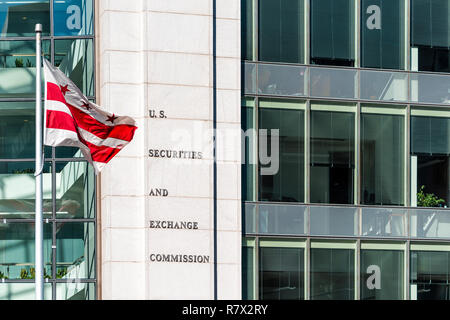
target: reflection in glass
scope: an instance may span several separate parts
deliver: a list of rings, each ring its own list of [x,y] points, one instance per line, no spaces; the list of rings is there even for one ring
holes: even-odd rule
[[[304,299],[304,249],[300,248],[283,248],[261,247],[260,250],[259,295],[261,300],[300,300]]]
[[[54,32],[56,36],[65,36],[88,35],[93,35],[93,0],[60,0],[56,1],[54,0],[54,24],[55,28]]]
[[[36,56],[35,41],[0,41],[0,97],[14,97],[18,96],[23,97],[35,97],[36,61]],[[49,59],[50,45],[50,41],[42,41],[42,48],[45,58]],[[42,79],[43,84],[44,79]]]
[[[25,223],[4,223],[0,224],[0,281],[3,279],[16,280],[14,279],[30,280],[35,279],[35,226],[34,222],[27,222]],[[52,257],[52,224],[44,223],[43,243],[44,265],[44,278],[51,278],[52,274],[52,269],[51,265]]]
[[[404,275],[403,268],[403,251],[399,250],[361,250],[361,300],[403,300],[403,279]]]
[[[346,66],[354,66],[355,58],[355,34],[354,19],[355,14],[354,10],[355,2],[351,0],[311,0],[311,64]]]
[[[303,0],[259,0],[259,61],[289,62],[292,63],[303,63],[304,59],[304,4]]]
[[[93,223],[78,223],[69,222],[65,223],[56,223],[56,241],[57,245],[56,252],[56,279],[88,279],[95,278],[95,261],[96,257],[95,252],[95,227]]]
[[[427,71],[450,72],[450,30],[448,27],[450,20],[450,4],[448,0],[411,0],[411,70],[422,71]]]
[[[299,235],[306,234],[305,227],[306,218],[305,216],[307,207],[299,205],[282,205],[260,204],[258,210],[258,214],[259,226],[258,233],[265,234],[276,234]]]
[[[243,246],[242,249],[242,300],[251,300],[255,299],[254,294],[254,248],[252,247]]]
[[[362,236],[380,237],[407,237],[406,223],[408,211],[406,209],[380,208],[382,207],[374,208],[364,207],[362,210]]]
[[[260,64],[258,66],[258,93],[262,94],[277,95],[304,96],[306,91],[305,89],[306,71],[306,67],[288,65],[290,66],[282,65]]]
[[[311,96],[316,97],[324,97],[350,99],[356,99],[358,93],[356,89],[357,87],[357,71],[355,70],[336,68],[322,68],[312,67],[309,69],[310,75]]]
[[[55,40],[55,66],[57,67],[72,80],[79,89],[87,96],[94,96],[94,74],[93,51],[93,40],[89,39],[78,39],[76,40]]]
[[[91,218],[95,218],[95,178],[94,171],[91,165],[86,162],[61,162],[56,164],[56,217],[63,219],[70,219]]]
[[[361,156],[362,160],[361,165],[362,178],[361,185],[361,202],[364,204],[381,205],[403,205],[404,201],[404,116],[400,115],[370,114],[361,114]]]
[[[323,111],[311,111],[311,202],[316,203],[330,203],[351,204],[354,200],[354,171],[355,115],[351,113]]]
[[[48,35],[50,28],[50,7],[49,0],[29,0],[25,1],[21,0],[10,0],[8,1],[2,1],[0,7],[0,24],[1,30],[0,37],[17,37],[26,36],[31,37],[35,36],[35,25],[39,23],[43,25],[43,35]]]
[[[241,42],[242,40],[241,47],[241,54],[243,60],[254,60],[253,53],[253,0],[241,0]]]
[[[363,0],[361,4],[361,50],[362,66],[365,67],[389,69],[404,69],[404,59],[405,55],[404,50],[405,26],[404,19],[404,0]]]
[[[35,300],[35,289],[36,287],[34,283],[0,283],[0,300]],[[44,283],[44,300],[52,300],[52,283]]]
[[[69,283],[56,283],[56,300],[96,300],[96,292],[95,287],[96,287],[95,283],[68,282]]]
[[[417,194],[422,190],[424,194],[434,194],[437,198],[444,200],[432,206],[448,207],[450,203],[450,118],[438,117],[413,116],[411,119],[411,172],[412,176],[411,180],[414,184],[412,197],[417,198]],[[418,206],[430,206],[431,204],[415,199],[414,203]]]
[[[425,251],[411,251],[411,300],[450,300],[450,252]]]
[[[408,97],[408,74],[399,72],[388,72],[374,71],[360,70],[360,98],[363,100],[395,101],[407,101]]]
[[[310,234],[317,236],[358,236],[358,217],[356,208],[346,207],[316,206],[310,206]]]
[[[35,162],[0,162],[0,218],[5,219],[35,219],[35,177],[34,179],[35,166]],[[52,212],[52,202],[51,163],[45,163],[43,170],[43,210],[44,218],[51,218]]]
[[[313,248],[311,251],[311,300],[353,300],[355,287],[355,271],[354,250],[350,249],[325,249]]]
[[[243,144],[245,140],[245,153],[243,156],[242,171],[242,199],[245,201],[255,201],[255,170],[256,162],[254,153],[256,152],[256,132],[252,131],[255,129],[254,118],[254,107],[242,107],[241,118],[241,126],[243,131],[245,135],[245,139],[243,142]]]
[[[267,140],[267,149],[271,151],[271,129],[279,129],[279,171],[274,175],[261,175],[261,167],[269,167],[270,165],[265,166],[259,165],[259,200],[266,201],[295,202],[303,202],[304,196],[304,112],[300,110],[272,108],[259,108],[259,129],[267,129],[267,135],[261,133],[259,138]]]

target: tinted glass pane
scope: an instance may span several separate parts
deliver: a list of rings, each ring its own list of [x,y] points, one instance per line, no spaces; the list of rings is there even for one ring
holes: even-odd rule
[[[404,199],[404,117],[400,115],[361,114],[361,152],[362,164],[361,162],[362,181],[361,200],[363,204],[391,205],[403,205]]]
[[[355,280],[354,269],[355,265],[354,256],[354,250],[342,249],[311,249],[311,300],[354,300]]]
[[[303,0],[259,0],[259,61],[275,61],[280,62],[303,63],[304,59],[304,4]]]
[[[254,247],[247,247],[243,246],[242,249],[242,300],[251,300],[255,299],[253,290],[254,284],[254,268],[255,268],[253,260],[254,258]]]
[[[35,225],[32,221],[28,223],[8,223],[0,225],[0,278],[12,280],[17,279],[27,280],[35,279]],[[45,278],[51,278],[52,272],[51,264],[52,246],[52,224],[44,224],[43,246]]]
[[[56,241],[57,245],[56,254],[57,259],[56,264],[56,279],[84,279],[95,278],[95,261],[96,257],[95,252],[95,227],[93,223],[56,223]]]
[[[93,96],[95,83],[94,78],[93,47],[93,40],[79,39],[77,40],[55,40],[55,65],[72,80],[79,89],[87,96]]]
[[[261,167],[266,168],[272,166],[272,170],[276,167],[275,163],[277,158],[274,152],[270,165],[259,165],[259,199],[265,201],[298,202],[303,202],[304,196],[304,112],[300,110],[296,110],[271,108],[259,108],[259,129],[267,129],[267,135],[260,134],[259,148],[262,149],[261,140],[267,142],[267,150],[271,150],[272,142],[271,129],[279,129],[279,166],[276,174],[261,175]]]
[[[403,299],[403,251],[385,250],[361,250],[361,300],[399,300]]]
[[[241,37],[242,45],[241,43],[242,55],[242,60],[253,60],[253,0],[241,0]]]
[[[93,35],[93,0],[58,0],[54,2],[54,24],[55,28],[54,32],[56,36],[62,36],[67,35],[71,36],[80,35]]]
[[[1,30],[0,37],[35,36],[35,25],[38,23],[42,24],[43,28],[43,35],[48,35],[50,28],[50,7],[49,0],[29,0],[25,1],[21,0],[10,0],[8,1],[2,1],[0,7],[0,22]]]
[[[95,287],[96,287],[95,283],[87,283],[72,282],[68,283],[56,283],[56,300],[96,300],[96,291]]]
[[[279,300],[300,300],[304,298],[304,249],[300,248],[274,248],[264,247],[260,249],[260,272],[259,276],[260,280],[260,299]]]
[[[351,0],[311,0],[311,63],[316,64],[354,66],[355,45],[354,8],[355,2]]]
[[[411,56],[411,67],[413,70],[426,71],[437,71],[446,72],[450,71],[450,54],[449,47],[450,45],[449,16],[450,3],[446,0],[412,0],[411,5],[411,45],[412,49]]]
[[[0,41],[0,97],[35,97],[36,75],[36,52],[35,41]],[[50,45],[50,41],[42,41],[42,49],[46,58],[49,59]],[[42,77],[42,84],[44,81],[44,77]]]
[[[322,203],[353,203],[354,177],[354,140],[355,132],[354,128],[355,118],[354,114],[350,113],[322,111],[311,111],[311,202]]]
[[[0,283],[0,300],[35,300],[35,287],[36,287],[34,283]],[[52,300],[52,283],[44,283],[44,300]]]
[[[248,107],[243,107],[241,114],[241,125],[245,135],[245,153],[243,158],[242,169],[242,193],[243,200],[250,201],[255,201],[255,180],[256,150],[256,132],[252,130],[254,130],[254,108]]]
[[[95,178],[94,171],[91,165],[86,162],[66,162],[62,163],[57,163],[56,168],[56,217],[63,219],[70,219],[91,218],[95,218]]]
[[[450,118],[426,117],[420,117],[416,116],[411,118],[411,146],[412,160],[411,165],[412,183],[416,182],[415,188],[416,194],[420,192],[422,193],[417,199],[417,206],[442,206],[440,207],[449,206],[450,198]],[[427,201],[422,195],[433,194],[436,200],[441,199],[444,201],[434,202]]]
[[[449,277],[450,272],[449,259],[449,252],[417,251],[411,251],[411,282],[412,292],[412,299],[423,300],[450,300],[449,292],[450,288]]]
[[[361,50],[362,66],[366,67],[396,69],[402,69],[404,65],[404,29],[404,0],[363,0],[361,6]]]
[[[0,218],[5,219],[35,219],[35,177],[34,179],[35,166],[35,162],[0,162]],[[52,212],[52,205],[51,196],[52,192],[51,175],[51,165],[45,162],[43,174],[43,210],[44,218],[51,218]]]

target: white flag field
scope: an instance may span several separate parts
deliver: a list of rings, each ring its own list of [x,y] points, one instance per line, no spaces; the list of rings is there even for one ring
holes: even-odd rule
[[[103,110],[97,105],[89,101],[67,76],[45,59],[44,64],[45,86],[44,145],[56,147],[60,146],[79,147],[84,157],[93,165],[96,174],[131,141],[137,128],[133,118],[126,116],[117,116]]]

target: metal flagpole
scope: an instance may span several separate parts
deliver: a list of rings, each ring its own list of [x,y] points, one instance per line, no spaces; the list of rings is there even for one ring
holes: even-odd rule
[[[41,41],[42,25],[37,23],[35,27],[36,37],[36,145],[35,156],[36,160],[35,165],[35,300],[43,300],[44,293],[43,280],[43,223],[43,183],[42,179],[43,163],[42,140],[42,125],[41,82]]]

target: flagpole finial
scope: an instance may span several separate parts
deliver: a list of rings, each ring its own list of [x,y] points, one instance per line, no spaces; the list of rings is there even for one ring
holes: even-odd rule
[[[36,24],[35,27],[35,32],[42,32],[42,24]]]

